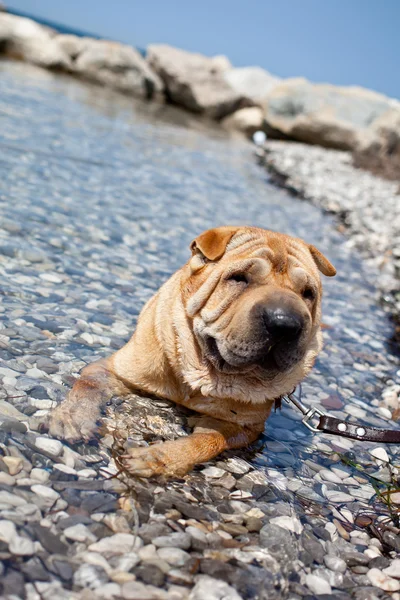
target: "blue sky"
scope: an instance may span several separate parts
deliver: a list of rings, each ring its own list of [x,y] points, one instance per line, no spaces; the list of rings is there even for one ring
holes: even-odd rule
[[[5,1],[10,7],[104,36],[144,48],[150,43],[162,42],[209,55],[226,54],[235,66],[259,65],[280,76],[304,76],[314,81],[324,81],[344,85],[362,85],[400,99],[400,0],[139,0],[9,0]]]

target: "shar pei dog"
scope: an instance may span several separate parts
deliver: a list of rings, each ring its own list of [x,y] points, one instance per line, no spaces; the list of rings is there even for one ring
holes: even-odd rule
[[[191,243],[191,259],[169,279],[144,307],[139,317],[136,330],[128,343],[109,358],[100,360],[84,368],[67,397],[50,415],[49,434],[71,441],[87,440],[93,435],[101,410],[112,397],[128,394],[133,390],[167,399],[200,413],[192,434],[175,440],[132,449],[124,458],[126,468],[133,474],[143,477],[156,475],[183,476],[196,464],[208,461],[223,451],[248,446],[261,434],[275,400],[292,391],[310,371],[322,346],[321,323],[321,283],[319,273],[334,277],[336,269],[318,249],[298,238],[254,227],[234,227],[226,226],[205,231]]]

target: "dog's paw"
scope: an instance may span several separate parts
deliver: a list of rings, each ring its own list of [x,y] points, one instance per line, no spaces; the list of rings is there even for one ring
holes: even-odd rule
[[[183,456],[176,458],[174,450],[174,442],[167,442],[146,447],[131,448],[122,458],[123,465],[130,474],[140,477],[149,478],[153,476],[160,475],[168,477],[178,476],[179,477],[184,475],[191,469],[193,465],[186,462]]]
[[[70,405],[66,402],[64,402],[50,413],[47,425],[48,429],[50,435],[57,438],[64,439],[72,443],[80,441],[87,441],[94,437],[97,427],[97,422],[98,412],[94,410],[90,413],[82,407],[77,406],[76,404]]]

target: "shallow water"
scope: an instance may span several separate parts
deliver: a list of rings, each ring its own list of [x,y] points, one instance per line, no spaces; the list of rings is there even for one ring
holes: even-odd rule
[[[75,374],[84,364],[121,346],[129,336],[144,302],[189,256],[188,244],[203,229],[222,224],[252,224],[300,236],[320,248],[337,267],[338,277],[324,281],[325,292],[323,313],[325,345],[313,372],[301,388],[303,401],[370,425],[387,427],[393,425],[376,411],[384,385],[394,377],[398,366],[390,341],[392,326],[376,301],[376,291],[369,281],[370,275],[344,237],[336,231],[334,221],[314,207],[270,185],[265,171],[256,164],[251,145],[229,139],[225,134],[178,111],[133,102],[115,94],[24,65],[0,62],[0,255],[2,332],[0,350],[0,366],[15,372],[0,372],[4,385],[1,395],[26,414],[42,417],[52,403],[63,398],[70,373]],[[268,422],[263,446],[254,461],[278,487],[323,504],[327,489],[347,491],[353,484],[355,501],[347,505],[355,511],[369,499],[357,497],[360,482],[343,486],[313,478],[321,466],[333,465],[330,453],[355,451],[357,458],[369,465],[367,450],[374,446],[311,433],[301,425],[299,415],[284,405],[282,412],[274,414]],[[386,449],[392,459],[400,449],[394,446]],[[43,375],[31,370],[37,364]]]

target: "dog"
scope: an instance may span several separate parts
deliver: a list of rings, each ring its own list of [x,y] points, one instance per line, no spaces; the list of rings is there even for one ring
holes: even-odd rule
[[[88,440],[94,433],[101,410],[113,396],[129,394],[133,390],[167,399],[199,413],[192,434],[175,440],[129,450],[123,460],[128,472],[141,477],[185,475],[197,464],[210,460],[225,450],[244,447],[255,441],[262,432],[275,400],[292,391],[310,371],[322,346],[321,321],[321,301],[322,287],[319,272],[327,276],[335,276],[336,269],[318,249],[298,238],[254,227],[236,227],[226,226],[205,231],[191,243],[191,259],[169,279],[147,303],[140,314],[136,330],[128,343],[109,358],[100,360],[84,368],[64,402],[52,412],[49,425],[50,435],[71,441]]]

